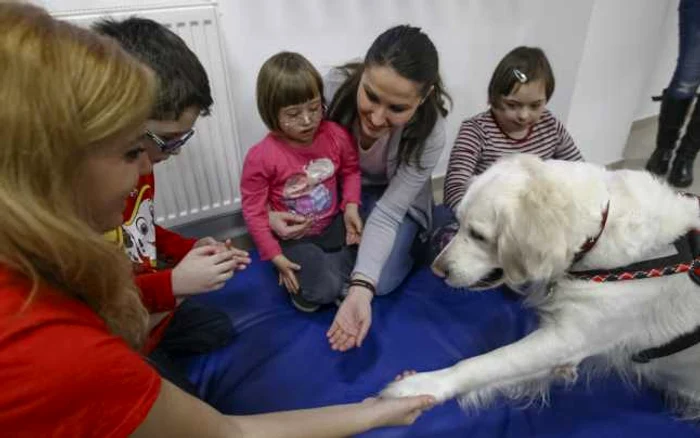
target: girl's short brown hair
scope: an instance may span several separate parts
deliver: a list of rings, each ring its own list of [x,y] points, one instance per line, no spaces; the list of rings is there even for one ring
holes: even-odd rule
[[[520,46],[509,52],[498,64],[491,78],[488,89],[488,99],[491,106],[499,107],[501,103],[501,97],[509,95],[516,90],[516,86],[534,81],[540,80],[544,81],[546,100],[549,101],[555,88],[555,79],[549,62],[543,50],[537,47],[530,47]]]
[[[287,106],[300,104],[319,97],[324,103],[323,92],[323,84],[321,76],[312,64],[300,54],[292,52],[280,52],[269,58],[263,65],[258,73],[256,91],[258,111],[265,125],[272,131],[279,132],[280,128],[278,117],[280,110]]]

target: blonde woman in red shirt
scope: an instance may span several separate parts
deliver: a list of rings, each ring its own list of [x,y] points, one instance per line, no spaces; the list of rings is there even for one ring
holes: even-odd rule
[[[103,437],[107,436],[292,437],[329,437],[353,435],[377,426],[408,424],[434,402],[428,396],[391,400],[372,399],[361,403],[326,408],[240,417],[225,416],[160,377],[137,352],[145,339],[147,315],[131,277],[131,267],[124,253],[101,235],[121,223],[124,201],[140,176],[151,171],[141,141],[154,97],[155,80],[152,73],[108,39],[50,17],[43,9],[17,3],[0,2],[0,124],[4,131],[0,146],[0,363],[0,430],[7,436]]]

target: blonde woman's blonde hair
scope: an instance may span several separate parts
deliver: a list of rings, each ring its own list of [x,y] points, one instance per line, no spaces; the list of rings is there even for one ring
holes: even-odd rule
[[[152,108],[156,83],[151,72],[122,50],[116,42],[70,24],[53,19],[42,9],[25,4],[0,2],[0,158],[0,263],[28,277],[34,283],[27,306],[37,297],[38,286],[44,284],[85,303],[103,318],[111,332],[122,337],[135,349],[142,345],[146,332],[147,314],[133,280],[130,263],[122,250],[102,238],[101,231],[90,225],[89,206],[83,205],[76,189],[82,167],[87,157],[114,137],[137,129],[145,122]]]

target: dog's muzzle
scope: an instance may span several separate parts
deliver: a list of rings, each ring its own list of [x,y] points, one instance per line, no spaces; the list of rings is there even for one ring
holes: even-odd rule
[[[476,290],[490,289],[498,286],[502,284],[504,276],[504,271],[499,268],[495,268],[488,274],[484,277],[473,284],[469,286],[469,289]]]

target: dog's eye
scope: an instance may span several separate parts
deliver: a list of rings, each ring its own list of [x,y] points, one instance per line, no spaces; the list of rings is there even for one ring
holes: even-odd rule
[[[486,240],[484,236],[473,229],[471,227],[469,230],[469,234],[471,238],[477,241],[485,242]]]

